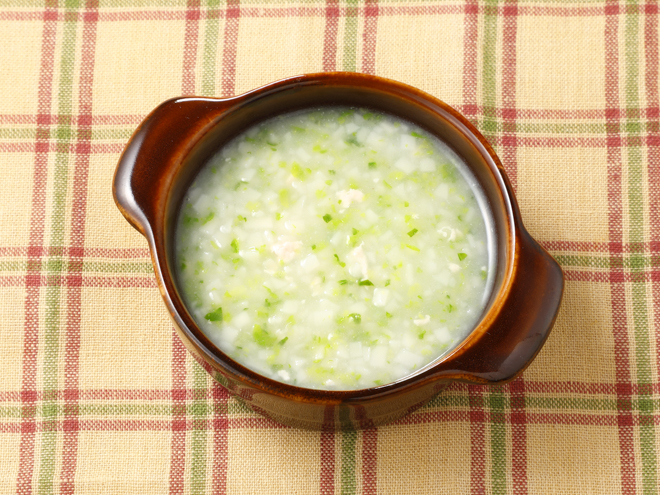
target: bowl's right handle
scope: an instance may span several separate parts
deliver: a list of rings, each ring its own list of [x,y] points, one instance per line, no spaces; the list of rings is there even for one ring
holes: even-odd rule
[[[165,101],[147,116],[133,134],[119,160],[113,182],[113,196],[119,209],[131,225],[147,237],[157,213],[164,204],[163,192],[166,191],[181,161],[204,133],[239,98],[225,99],[182,97]]]
[[[529,234],[520,223],[517,233],[514,270],[508,292],[491,321],[483,322],[487,330],[470,343],[470,338],[436,369],[442,378],[473,383],[500,383],[513,379],[529,365],[544,344],[554,324],[560,305],[564,282],[562,271],[558,264]]]

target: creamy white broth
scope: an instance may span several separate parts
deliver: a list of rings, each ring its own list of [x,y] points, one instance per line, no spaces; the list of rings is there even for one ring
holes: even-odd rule
[[[471,174],[451,150],[421,128],[388,115],[362,109],[326,108],[276,117],[248,130],[227,144],[198,175],[183,200],[177,231],[177,261],[181,288],[186,304],[202,331],[223,351],[244,365],[270,378],[302,387],[328,389],[358,389],[386,384],[410,375],[457,346],[477,323],[488,297],[494,253],[489,253],[490,215]]]

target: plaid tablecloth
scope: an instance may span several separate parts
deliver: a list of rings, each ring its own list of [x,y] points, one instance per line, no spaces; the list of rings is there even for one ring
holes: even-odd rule
[[[659,30],[657,1],[547,0],[367,1],[193,0],[0,0],[0,493],[47,493],[428,494],[494,493],[658,494],[660,443],[660,227]],[[180,95],[234,95],[289,75],[332,70],[359,71],[392,78],[421,88],[463,112],[496,148],[516,189],[526,226],[562,265],[567,281],[561,313],[544,349],[522,377],[505,386],[490,388],[455,384],[422,409],[392,425],[353,433],[309,432],[281,427],[246,409],[212,381],[176,338],[156,286],[145,240],[121,217],[111,198],[112,173],[123,146],[141,119],[163,99]]]

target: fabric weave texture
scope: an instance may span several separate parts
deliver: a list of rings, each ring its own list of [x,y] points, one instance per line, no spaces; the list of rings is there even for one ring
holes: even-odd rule
[[[660,443],[660,173],[658,0],[416,0],[324,1],[244,0],[0,0],[0,494],[101,493],[271,494],[658,494]],[[497,388],[454,384],[425,407],[393,424],[356,433],[308,432],[282,427],[246,409],[214,382],[181,345],[158,293],[145,239],[128,225],[113,203],[110,184],[119,155],[136,126],[161,100],[180,95],[232,96],[294,74],[337,70],[371,73],[411,84],[447,102],[470,119],[496,149],[514,186],[527,229],[560,263],[567,277],[564,298],[554,331],[536,360],[517,380]]]

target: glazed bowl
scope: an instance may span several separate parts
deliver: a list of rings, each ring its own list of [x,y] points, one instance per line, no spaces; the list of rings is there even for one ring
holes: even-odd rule
[[[390,80],[354,73],[323,73],[288,78],[235,97],[225,99],[185,97],[168,100],[155,109],[135,131],[121,157],[114,177],[113,192],[117,206],[129,222],[147,238],[159,287],[178,334],[187,348],[220,383],[254,410],[285,425],[310,429],[349,429],[370,427],[393,421],[421,406],[453,381],[481,384],[499,384],[513,379],[529,365],[549,335],[559,308],[563,287],[563,277],[559,264],[525,231],[511,185],[498,158],[483,136],[459,113],[435,98],[415,88]],[[493,215],[497,254],[494,286],[483,314],[471,333],[453,350],[411,376],[386,385],[360,390],[336,391],[301,388],[269,379],[243,366],[217,348],[199,328],[186,308],[178,288],[175,267],[175,233],[179,209],[185,193],[198,172],[221,147],[248,127],[276,115],[306,108],[333,105],[367,107],[397,116],[420,126],[447,144],[465,161],[482,188]]]

